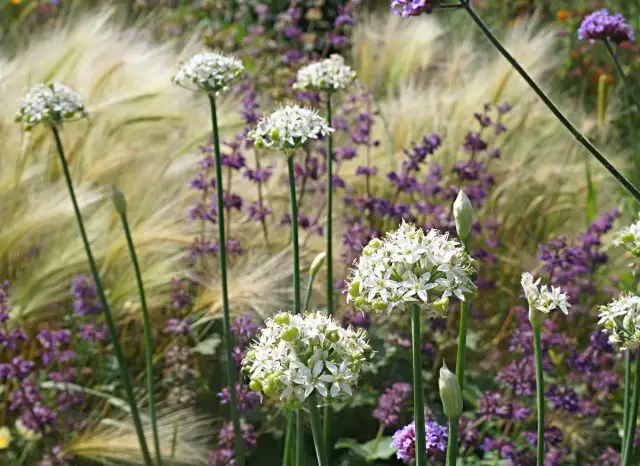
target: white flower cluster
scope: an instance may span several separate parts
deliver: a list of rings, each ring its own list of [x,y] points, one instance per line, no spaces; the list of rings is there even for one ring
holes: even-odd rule
[[[640,221],[624,228],[615,234],[613,241],[614,246],[622,246],[636,256],[640,256]]]
[[[476,289],[473,277],[475,273],[473,260],[456,241],[434,229],[425,233],[422,229],[403,222],[399,229],[388,233],[383,240],[375,238],[364,248],[361,257],[355,262],[355,267],[349,280],[347,301],[355,303],[356,307],[390,312],[394,309],[407,310],[417,304],[432,317],[445,315],[448,309],[448,298],[453,295],[464,302],[466,294],[474,294]]]
[[[636,349],[640,347],[640,297],[630,294],[624,294],[613,300],[606,306],[600,306],[599,322],[610,335],[609,340],[612,344],[620,345],[621,350]]]
[[[541,278],[534,281],[533,274],[526,272],[522,274],[521,283],[524,292],[529,305],[530,318],[539,318],[540,313],[547,314],[552,311],[557,309],[561,310],[564,314],[568,314],[568,308],[572,306],[568,302],[567,294],[563,292],[561,288],[552,286],[550,290],[545,284],[540,287]]]
[[[203,92],[209,94],[214,94],[220,91],[226,90],[231,82],[240,76],[245,71],[242,62],[235,57],[216,52],[203,52],[195,55],[181,65],[179,69],[173,78],[173,82],[181,86],[191,90]]]
[[[316,110],[295,106],[286,106],[277,110],[260,120],[255,129],[248,134],[249,138],[254,140],[254,145],[259,148],[263,147],[273,150],[290,150],[302,146],[307,140],[316,139],[333,131],[318,114]]]
[[[22,123],[24,129],[28,131],[40,123],[47,123],[54,125],[62,123],[63,121],[72,119],[78,115],[84,116],[86,114],[82,97],[76,92],[66,85],[58,83],[54,83],[50,85],[39,84],[30,88],[20,101],[18,111],[15,118],[16,122]]]
[[[297,73],[296,82],[293,89],[313,91],[318,91],[331,92],[347,88],[356,79],[356,73],[347,65],[345,65],[343,57],[334,53],[328,58],[318,62],[310,64],[300,69]]]
[[[372,355],[364,330],[344,329],[331,317],[319,312],[311,312],[301,315],[293,315],[289,313],[281,313],[268,320],[265,327],[251,346],[243,362],[243,371],[250,377],[250,388],[255,391],[260,391],[269,397],[277,398],[293,405],[297,405],[305,400],[314,390],[322,397],[330,399],[353,395],[353,390],[357,383],[361,372]]]

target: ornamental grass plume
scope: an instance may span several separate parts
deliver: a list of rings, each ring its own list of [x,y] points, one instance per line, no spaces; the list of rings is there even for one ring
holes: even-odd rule
[[[402,225],[396,230],[387,233],[384,239],[375,238],[371,240],[355,263],[347,284],[348,289],[347,302],[353,302],[358,309],[390,312],[394,310],[407,311],[416,306],[430,318],[446,316],[448,299],[453,296],[463,301],[476,291],[474,280],[474,261],[455,239],[450,239],[448,235],[432,229],[427,232],[403,221]]]

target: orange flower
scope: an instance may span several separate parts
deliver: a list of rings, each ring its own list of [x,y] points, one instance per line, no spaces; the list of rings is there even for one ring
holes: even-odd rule
[[[571,13],[567,10],[563,9],[557,11],[556,15],[556,19],[560,22],[565,22],[571,17]]]
[[[21,2],[21,0],[10,0],[10,3],[14,5],[19,5]]]

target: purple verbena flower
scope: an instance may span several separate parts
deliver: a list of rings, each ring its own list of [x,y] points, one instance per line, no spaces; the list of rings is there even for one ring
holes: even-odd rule
[[[415,437],[415,422],[412,423],[400,429],[393,435],[392,444],[397,450],[397,458],[408,464],[415,459],[415,450],[416,446]],[[446,450],[448,435],[448,430],[446,426],[441,426],[433,421],[426,421],[425,426],[426,447],[428,455],[437,456],[443,454]]]
[[[585,17],[578,30],[578,39],[583,40],[588,39],[592,44],[597,40],[608,40],[616,44],[628,41],[635,42],[635,38],[633,30],[622,14],[610,14],[607,9],[601,9]]]
[[[395,15],[398,15],[403,17],[418,16],[422,14],[428,14],[432,12],[432,6],[430,0],[393,0],[391,3],[391,7]]]
[[[395,383],[390,387],[379,397],[377,405],[373,412],[373,416],[385,427],[390,427],[398,425],[405,403],[411,395],[412,391],[411,385],[406,383]]]

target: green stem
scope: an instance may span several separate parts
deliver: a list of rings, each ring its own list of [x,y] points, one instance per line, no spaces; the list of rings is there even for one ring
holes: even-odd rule
[[[170,456],[171,460],[175,460],[175,456],[176,452],[178,435],[179,425],[179,423],[177,419],[173,424],[173,431],[172,436],[171,449]]]
[[[628,419],[628,426],[626,436],[625,447],[622,465],[625,466],[630,466],[633,455],[635,434],[636,434],[636,429],[640,398],[640,358],[636,354],[635,372],[635,376],[633,394],[631,413]]]
[[[33,447],[34,442],[30,441],[25,446],[18,460],[17,466],[22,466],[29,455]]]
[[[162,457],[158,431],[155,400],[154,387],[153,355],[151,335],[151,326],[144,288],[142,277],[126,212],[124,209],[120,214],[120,216],[125,234],[131,260],[135,272],[141,307],[143,320],[143,334],[145,350],[145,356],[147,376],[147,388],[149,400],[149,413],[152,431],[157,466],[162,466]]]
[[[533,327],[536,376],[536,396],[538,421],[537,426],[537,466],[543,466],[544,460],[544,385],[542,364],[541,343],[541,325],[532,323]]]
[[[628,423],[631,406],[630,407],[631,391],[631,351],[627,350],[625,353],[625,376],[624,399],[623,424],[623,429],[622,452],[624,452],[626,448],[627,439]]]
[[[459,417],[454,417],[456,418],[449,419],[449,432],[447,450],[446,462],[446,466],[456,466],[458,449],[458,441],[457,437],[458,431]]]
[[[466,342],[469,309],[470,305],[467,299],[461,303],[461,311],[459,328],[458,343],[456,362],[456,377],[461,390],[463,390],[464,382],[464,374]]]
[[[623,174],[619,172],[597,148],[577,129],[522,67],[500,42],[473,9],[469,0],[462,0],[465,9],[476,24],[493,45],[513,67],[536,93],[540,99],[544,102],[554,115],[577,140],[585,148],[592,154],[636,200],[640,201],[640,192]]]
[[[418,305],[414,305],[412,312],[412,353],[413,375],[414,412],[415,426],[416,448],[416,466],[426,466],[426,449],[425,428],[424,407],[422,383],[421,344],[421,313]]]
[[[294,163],[292,154],[284,154],[287,158],[290,198],[290,208],[292,231],[293,254],[294,302],[294,314],[299,314],[301,311],[300,302],[301,304],[300,279],[299,250],[298,225],[298,213],[296,195]]]
[[[373,454],[376,454],[381,440],[384,433],[384,428],[385,428],[384,424],[381,423],[379,426],[374,442],[372,450]]]
[[[324,444],[322,425],[319,411],[317,405],[317,397],[314,391],[307,399],[307,405],[313,438],[314,438],[315,449],[318,463],[319,466],[329,466],[326,454],[326,448]]]
[[[326,457],[328,461],[331,459],[332,448],[331,435],[332,413],[331,407],[328,404],[323,407],[323,439],[326,450]]]
[[[332,132],[327,133],[327,230],[326,234],[327,244],[326,248],[327,274],[327,312],[331,317],[334,311],[333,300],[333,266],[332,241],[333,237],[332,228],[332,211],[333,189],[333,161],[332,138]],[[327,123],[330,127],[332,122],[331,94],[327,93]]]
[[[126,361],[119,341],[117,329],[107,300],[89,242],[84,224],[75,194],[71,177],[58,131],[56,127],[51,127],[54,136],[57,149],[77,221],[83,243],[105,318],[109,335],[119,367],[121,379],[126,393],[132,417],[145,465],[151,466],[152,462],[146,442],[134,394],[130,376],[126,365]]]
[[[218,129],[215,95],[209,95],[212,123],[213,139],[215,160],[217,211],[218,237],[220,269],[220,278],[222,290],[223,318],[223,342],[226,355],[226,372],[230,397],[229,408],[234,431],[234,448],[237,466],[245,466],[245,453],[239,419],[237,412],[236,392],[232,352],[232,344],[230,336],[230,322],[227,277],[226,252],[222,172],[220,145]]]
[[[307,288],[304,303],[304,305],[303,309],[308,311],[310,299],[312,294],[312,289],[314,280],[314,276],[309,276],[309,278],[307,284]]]
[[[636,107],[640,110],[640,102],[631,87],[624,72],[621,64],[616,53],[611,46],[608,40],[603,40],[606,48],[613,60],[618,73],[621,79],[629,97],[632,99]]]
[[[290,451],[293,438],[294,431],[293,424],[294,423],[293,412],[289,409],[287,409],[286,416],[285,443],[284,441],[283,457],[282,466],[289,466],[291,457]]]
[[[304,466],[305,462],[305,455],[304,432],[304,423],[303,412],[301,408],[296,411],[296,466]]]

